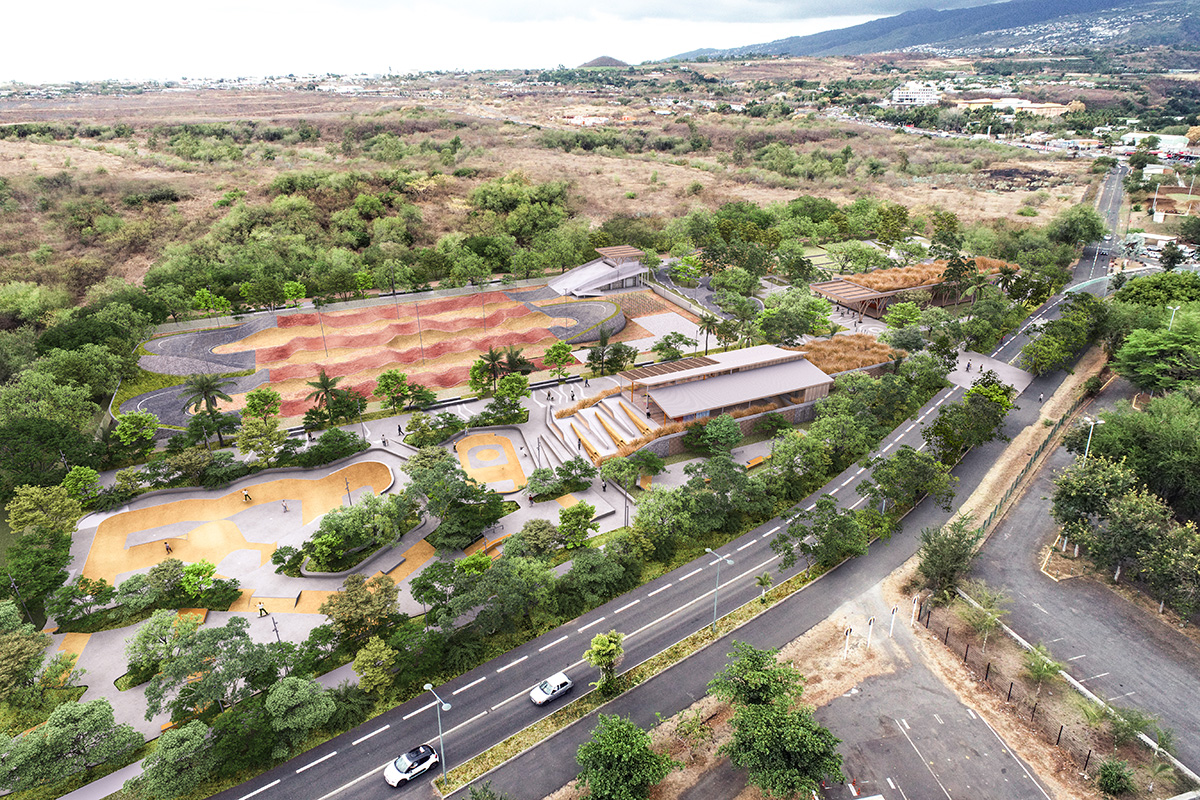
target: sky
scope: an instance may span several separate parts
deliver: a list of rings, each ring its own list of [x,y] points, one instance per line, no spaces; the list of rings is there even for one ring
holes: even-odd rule
[[[35,83],[93,80],[177,80],[184,77],[238,77],[318,73],[345,74],[576,66],[604,54],[634,64],[700,48],[741,46],[854,25],[920,7],[959,7],[979,4],[985,0],[861,0],[847,4],[816,0],[581,0],[571,3],[540,0],[211,0],[193,3],[132,0],[109,4],[85,0],[61,0],[48,7],[36,2],[14,2],[4,11],[8,35],[0,52],[0,81]],[[829,15],[844,8],[855,14]]]

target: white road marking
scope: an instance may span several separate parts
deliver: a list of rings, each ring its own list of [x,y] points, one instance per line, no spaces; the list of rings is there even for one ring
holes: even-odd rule
[[[679,578],[680,581],[685,580],[693,576],[702,571],[702,568],[698,568]]]
[[[669,583],[653,591],[649,592],[647,596],[651,597],[671,587],[673,584]]]
[[[443,736],[447,736],[491,712],[485,711],[476,715],[454,727],[444,732]]]
[[[631,602],[615,610],[614,613],[620,613],[640,603],[640,599]]]
[[[601,617],[577,629],[578,632],[582,632],[604,621],[607,617]]]
[[[768,531],[766,531],[766,534],[771,534],[775,533],[780,530],[782,526],[780,525],[776,525],[776,526]]]
[[[389,729],[391,724],[388,724],[352,742],[352,746],[356,745],[373,737]]]
[[[916,427],[917,422],[916,424],[915,422],[906,427],[904,432],[906,433],[912,431],[914,427]]]
[[[902,725],[903,725],[905,729],[910,729],[910,727],[906,720],[907,719],[901,719],[900,721]]]
[[[510,663],[503,667],[497,669],[496,672],[501,673],[510,668],[519,664],[528,659],[528,654]]]
[[[896,789],[896,787],[891,778],[886,778],[887,782],[890,788],[895,789]]]
[[[865,472],[865,468],[861,467],[853,474],[857,475],[855,476],[860,475],[864,472]]]
[[[972,719],[977,719],[977,717],[973,710],[967,707],[967,711],[969,715]]]
[[[1086,654],[1083,654],[1073,657],[1067,659],[1068,662],[1080,659],[1086,657]]]
[[[735,552],[740,552],[756,543],[759,540],[753,539],[748,542],[737,548]]]
[[[1027,778],[1041,791],[1046,800],[1051,800],[1051,797],[1029,771],[1021,760],[1011,753],[1004,741],[981,713],[980,718],[1001,744],[1003,752],[1009,753],[1019,766],[1020,765]]]
[[[1080,683],[1083,683],[1092,680],[1104,677],[1110,674],[1109,672],[1105,672],[1080,680]]]
[[[281,780],[277,778],[276,780],[262,787],[239,798],[239,800],[247,800],[279,784]]]
[[[930,773],[939,786],[942,790],[948,800],[953,800],[950,794],[929,765],[929,763],[921,752],[909,736],[906,730],[902,727],[901,731]],[[907,728],[907,724],[903,727]]]
[[[543,652],[548,649],[566,640],[569,638],[565,635],[558,639],[539,648],[538,652]]]
[[[849,508],[852,510],[856,508],[864,502],[866,501],[867,497],[862,497]]]
[[[933,714],[934,718],[936,719],[939,724],[944,724],[944,722],[938,714]]]
[[[302,767],[295,770],[297,774],[301,773],[337,755],[337,751],[336,750]]]
[[[452,692],[452,696],[457,696],[457,695],[486,680],[486,677],[481,677],[476,680]]]
[[[813,503],[804,510],[807,511],[811,511],[815,508],[816,504],[817,503]]]
[[[885,453],[893,447],[896,443],[896,441],[893,441],[883,448],[882,448],[881,452]],[[862,471],[861,469],[860,472]]]
[[[433,701],[422,707],[417,709],[402,717],[402,720],[405,721],[433,707],[436,703],[436,701]]]

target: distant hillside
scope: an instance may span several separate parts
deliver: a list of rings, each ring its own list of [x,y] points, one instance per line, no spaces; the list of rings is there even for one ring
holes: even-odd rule
[[[1064,18],[1081,17],[1105,12],[1110,17],[1154,7],[1159,14],[1169,9],[1190,20],[1195,4],[1193,0],[1169,0],[1159,3],[1134,0],[1013,0],[1003,3],[941,11],[929,9],[917,10],[843,29],[727,49],[699,49],[673,57],[682,60],[692,60],[704,56],[716,58],[752,55],[809,56],[852,55],[913,49],[928,49],[955,40],[974,39],[973,47],[982,47],[991,34],[1039,25]],[[1197,26],[1194,22],[1181,26],[1186,36]]]
[[[602,56],[583,64],[578,68],[605,67],[626,67],[630,65],[627,63],[611,57],[606,56]]]

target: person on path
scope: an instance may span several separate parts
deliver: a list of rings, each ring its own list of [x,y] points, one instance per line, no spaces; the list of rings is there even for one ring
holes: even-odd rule
[[[267,616],[269,612],[265,608],[263,603],[260,600],[257,605],[258,613],[259,617]]]
[[[284,513],[287,513],[289,509],[287,503],[285,499],[281,500],[282,509]]]
[[[606,492],[607,485],[606,481],[602,481],[602,492]]]
[[[401,424],[397,424],[397,435],[399,436],[403,436],[403,429]]]
[[[243,499],[244,502],[248,502],[252,500],[252,499],[247,489],[242,489]]]
[[[971,360],[968,360],[966,366],[965,371],[969,373],[971,370],[972,363]]]
[[[570,397],[570,398],[573,403],[576,399],[575,392],[571,390]]]
[[[311,431],[306,431],[306,434],[308,443],[312,443],[313,441],[313,437]]]
[[[172,552],[172,548],[169,542],[164,541],[164,545],[165,549],[167,555],[170,555]]]
[[[388,445],[388,441],[386,435],[381,435],[382,445],[385,447],[389,446]]]
[[[1043,403],[1044,401],[1044,393],[1039,393],[1039,403]]]
[[[585,378],[584,383],[584,387],[590,387],[590,384],[587,378]]]

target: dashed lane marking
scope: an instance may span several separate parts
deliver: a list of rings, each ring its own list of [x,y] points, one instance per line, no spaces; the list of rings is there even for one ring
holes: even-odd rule
[[[375,736],[389,729],[391,724],[388,724],[368,734],[367,734],[352,742],[352,747]]]
[[[681,581],[691,577],[702,571],[702,568],[698,568],[679,578],[680,582]]]
[[[239,798],[239,800],[247,800],[279,784],[281,780],[277,778],[276,780],[262,787]]]
[[[568,637],[565,635],[558,639],[543,646],[538,649],[538,652],[543,652],[548,649],[562,642],[567,640]]]
[[[461,693],[486,680],[486,677],[481,677],[476,680],[452,692],[452,696],[456,696]],[[567,637],[563,637],[564,639]]]
[[[614,613],[620,613],[640,603],[640,599],[631,602],[625,605],[620,608],[616,609]]]
[[[528,654],[508,664],[503,667],[496,669],[497,673],[501,673],[508,669],[521,663],[528,659]]]
[[[748,542],[737,548],[735,552],[740,552],[756,543],[759,540],[753,539]]]
[[[659,593],[664,591],[672,586],[673,584],[669,583],[653,591],[649,592],[647,596],[650,597],[654,596]]]
[[[433,701],[422,707],[417,709],[402,717],[402,720],[405,721],[433,707],[436,703],[436,701]]]
[[[295,770],[296,774],[302,773],[307,770],[337,755],[337,751],[336,750],[302,767]]]
[[[607,617],[601,617],[577,629],[577,631],[581,633],[589,628],[594,626],[604,621]]]

